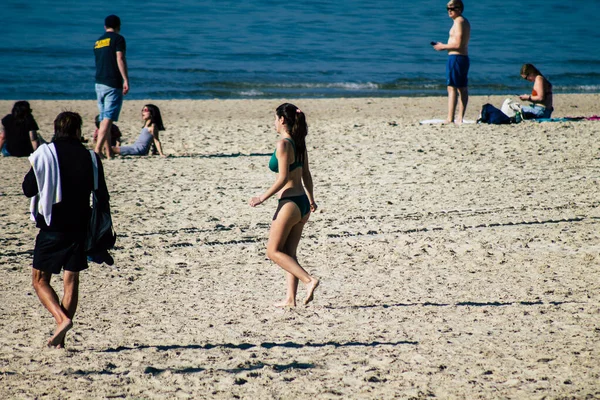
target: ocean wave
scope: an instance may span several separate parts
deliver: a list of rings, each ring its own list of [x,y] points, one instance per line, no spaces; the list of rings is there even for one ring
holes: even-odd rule
[[[313,88],[317,89],[322,88],[329,89],[341,89],[353,91],[360,90],[375,90],[379,88],[378,84],[370,82],[363,83],[349,82],[336,82],[332,83],[310,83],[292,84],[287,87],[291,88],[295,87],[304,88]]]
[[[550,80],[558,78],[564,80],[587,79],[596,79],[600,78],[600,72],[567,72],[563,73],[553,74],[549,77]]]
[[[570,64],[585,65],[585,66],[592,65],[600,65],[600,60],[590,59],[574,59],[570,60],[567,60],[566,64]]]
[[[379,89],[381,85],[370,82],[301,82],[251,82],[228,81],[221,81],[217,82],[207,82],[202,85],[213,88],[242,89],[252,89],[250,90],[262,89],[339,89],[352,91],[361,90],[374,90]]]
[[[251,90],[247,91],[244,91],[240,92],[240,95],[249,97],[253,97],[264,96],[265,94],[266,93],[256,90]]]
[[[188,82],[185,86],[180,82],[170,80],[158,81],[146,80],[147,85],[139,86],[127,96],[131,99],[209,99],[280,98],[284,97],[313,98],[359,97],[440,96],[446,95],[446,86],[444,81],[435,82],[429,79],[417,78],[415,79],[403,79],[387,83],[367,82],[294,82],[280,81],[255,83],[251,82]],[[38,99],[86,99],[93,98],[93,90],[90,85],[82,80],[80,84],[62,85],[60,81],[40,82],[26,82],[22,79],[11,82],[3,76],[0,81],[0,98],[7,99],[21,98]],[[472,79],[469,86],[471,95],[505,95],[511,93],[520,93],[527,88],[519,80],[519,84],[504,84]],[[555,94],[568,93],[600,93],[600,84],[593,80],[585,80],[581,82],[555,82],[554,89]]]
[[[588,92],[593,93],[600,92],[600,85],[572,85],[570,86],[556,86],[553,88],[557,91],[570,93],[569,92],[579,93],[584,92]]]

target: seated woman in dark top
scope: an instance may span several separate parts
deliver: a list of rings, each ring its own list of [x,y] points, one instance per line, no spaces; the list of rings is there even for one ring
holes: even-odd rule
[[[38,125],[33,117],[29,102],[25,101],[18,101],[13,105],[12,113],[5,116],[2,120],[2,126],[0,126],[0,151],[4,156],[27,157],[36,150],[39,144],[38,135],[37,136]]]
[[[125,155],[141,156],[148,155],[151,145],[155,145],[158,152],[162,157],[165,157],[159,137],[159,132],[165,129],[159,108],[152,104],[148,104],[143,107],[141,115],[144,122],[144,125],[139,136],[134,144],[126,146],[118,146],[112,147],[112,151],[116,154]]]
[[[71,328],[78,301],[79,272],[88,267],[85,251],[85,242],[88,223],[90,219],[90,195],[94,185],[92,154],[80,141],[82,119],[78,114],[71,112],[60,113],[54,122],[55,132],[52,143],[42,145],[30,157],[32,167],[25,177],[22,186],[24,194],[28,197],[37,196],[39,207],[35,206],[31,209],[35,214],[36,225],[40,230],[37,236],[34,249],[32,279],[34,288],[41,302],[55,318],[56,328],[54,335],[47,342],[49,347],[63,348],[67,331]],[[96,193],[100,203],[108,202],[109,198],[100,157],[94,153],[98,166],[98,189]],[[50,284],[52,274],[60,274],[63,268],[64,294],[61,302]],[[38,180],[44,184],[38,189]]]

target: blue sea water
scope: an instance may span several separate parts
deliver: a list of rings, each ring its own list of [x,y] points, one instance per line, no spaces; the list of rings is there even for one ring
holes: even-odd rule
[[[446,1],[354,0],[282,2],[265,0],[164,1],[150,0],[139,2],[120,0],[92,3],[79,0],[52,1],[48,0],[3,0],[3,38],[0,42],[0,99],[94,99],[93,43],[103,32],[104,16],[115,13],[122,18],[122,35],[126,38],[131,88],[129,99],[291,98],[308,97],[377,97],[445,95],[445,53],[432,51],[430,41],[446,41],[452,22],[445,9]],[[465,0],[465,15],[473,26],[469,49],[471,61],[469,84],[471,95],[510,94],[529,92],[531,84],[520,78],[519,69],[524,62],[534,63],[553,83],[555,93],[600,93],[600,51],[596,50],[600,39],[600,0],[569,2],[562,0]]]

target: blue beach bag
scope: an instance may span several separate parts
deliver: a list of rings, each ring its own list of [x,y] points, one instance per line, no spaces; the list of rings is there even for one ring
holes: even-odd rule
[[[483,105],[481,111],[480,117],[477,122],[479,123],[498,124],[511,124],[511,118],[505,114],[499,109],[488,103]]]

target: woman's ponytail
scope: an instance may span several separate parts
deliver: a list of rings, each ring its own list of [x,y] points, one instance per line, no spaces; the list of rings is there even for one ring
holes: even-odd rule
[[[276,112],[279,117],[284,117],[285,123],[289,133],[293,140],[296,148],[296,161],[303,163],[304,161],[306,149],[305,139],[308,133],[308,128],[305,115],[299,108],[292,104],[288,103],[284,103],[277,108]]]

